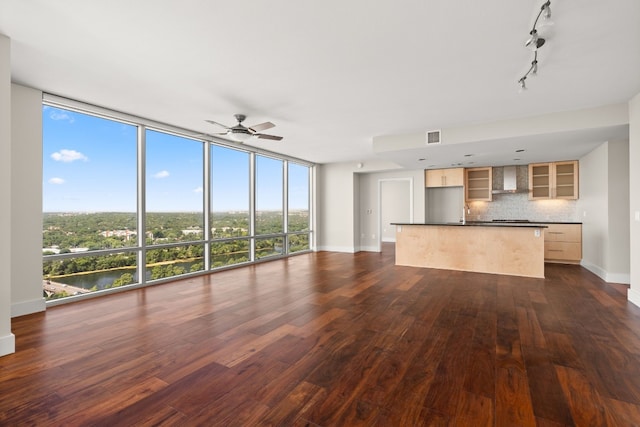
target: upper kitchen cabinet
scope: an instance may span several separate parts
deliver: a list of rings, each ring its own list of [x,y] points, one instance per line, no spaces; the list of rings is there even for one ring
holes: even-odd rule
[[[449,168],[447,169],[434,169],[425,171],[425,184],[427,188],[464,186],[464,168]]]
[[[565,161],[563,162],[531,164],[529,166],[529,198],[533,200],[558,198],[559,199],[578,199],[578,161]]]
[[[465,169],[466,180],[465,187],[465,199],[467,202],[472,201],[492,201],[492,167],[482,167],[480,168],[473,168]]]

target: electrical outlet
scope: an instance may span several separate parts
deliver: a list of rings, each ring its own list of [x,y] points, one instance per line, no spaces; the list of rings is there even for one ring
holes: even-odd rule
[[[635,211],[635,221],[640,221],[640,211]]]
[[[540,229],[535,229],[534,232],[535,237],[540,237],[541,233],[540,234]]]

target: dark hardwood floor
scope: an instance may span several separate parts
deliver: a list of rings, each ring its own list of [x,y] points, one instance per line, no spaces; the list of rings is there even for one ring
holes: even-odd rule
[[[546,280],[394,266],[393,246],[386,244],[382,253],[347,254],[319,252],[56,307],[41,313],[13,319],[17,353],[0,358],[0,425],[74,426],[219,425],[255,426],[409,426],[432,425],[479,426],[640,426],[640,310],[626,301],[626,286],[607,284],[580,266],[546,265]]]

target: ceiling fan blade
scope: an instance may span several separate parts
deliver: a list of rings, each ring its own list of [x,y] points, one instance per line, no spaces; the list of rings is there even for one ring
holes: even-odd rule
[[[259,124],[249,127],[250,130],[254,132],[259,132],[263,130],[269,129],[276,126],[274,124],[270,122],[265,122],[260,124]]]
[[[266,139],[279,141],[283,139],[283,137],[279,136],[264,134],[255,134],[253,135],[261,139]]]
[[[214,125],[220,126],[226,129],[229,129],[229,127],[220,123],[216,122],[212,120],[204,120],[207,122]]]

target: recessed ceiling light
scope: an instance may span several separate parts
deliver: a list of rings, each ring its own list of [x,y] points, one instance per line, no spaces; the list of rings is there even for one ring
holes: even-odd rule
[[[523,152],[526,150],[522,149],[519,149],[514,152],[520,153],[518,152]]]
[[[418,161],[424,161],[427,159],[425,158],[419,158]]]

